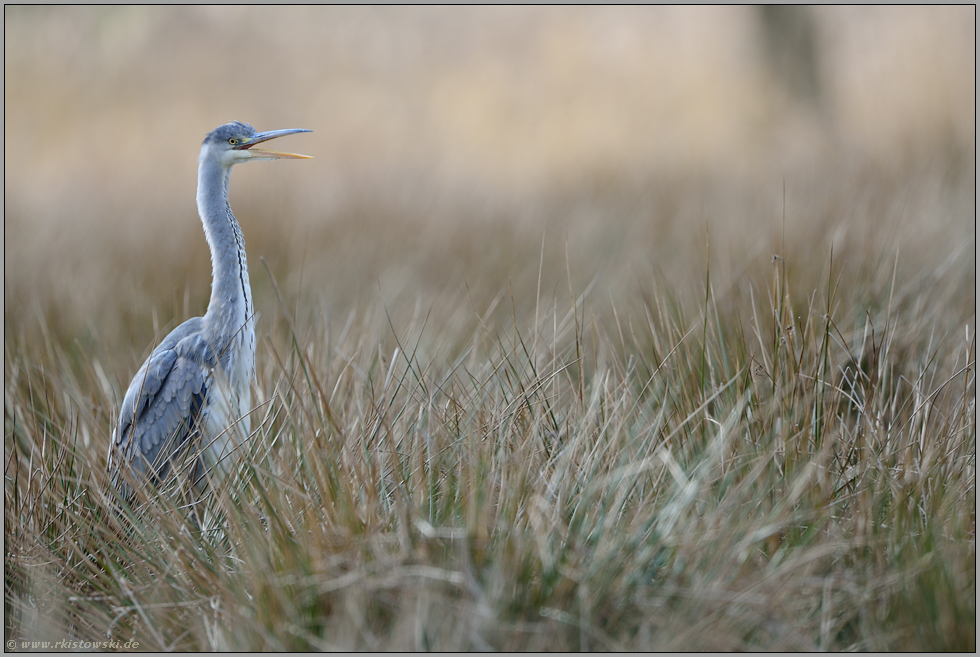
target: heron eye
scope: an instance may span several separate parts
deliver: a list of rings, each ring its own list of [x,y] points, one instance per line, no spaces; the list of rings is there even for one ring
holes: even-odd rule
[[[229,138],[228,143],[233,146],[238,144],[238,140],[235,138]]]

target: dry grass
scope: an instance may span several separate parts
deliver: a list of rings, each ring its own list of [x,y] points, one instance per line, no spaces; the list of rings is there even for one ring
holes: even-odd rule
[[[489,301],[476,299],[499,281],[411,303],[367,294],[343,312],[318,305],[315,291],[291,295],[279,306],[263,269],[254,272],[265,303],[252,454],[241,480],[206,501],[208,521],[201,527],[169,496],[149,500],[141,515],[115,516],[103,473],[108,427],[136,357],[80,348],[57,335],[6,335],[5,383],[6,630],[9,637],[138,640],[146,649],[870,649],[972,649],[975,645],[975,266],[970,248],[955,255],[941,276],[833,255],[751,259],[742,274],[705,269],[701,293],[675,292],[651,271],[618,300],[570,285],[551,290],[533,280],[552,263],[542,254],[511,252],[488,235],[477,267],[514,277]],[[459,247],[450,261],[478,257]],[[506,261],[527,257],[515,272]],[[568,257],[572,281],[580,264]]]
[[[181,497],[163,491],[120,513],[104,472],[109,433],[126,384],[156,340],[207,305],[208,259],[192,204],[194,139],[179,149],[181,166],[121,173],[105,161],[70,176],[73,160],[44,159],[52,144],[40,143],[21,172],[7,164],[5,196],[4,431],[5,641],[134,641],[151,650],[976,650],[976,332],[975,147],[951,126],[935,144],[919,135],[896,147],[903,156],[882,158],[856,149],[731,172],[612,155],[589,169],[589,121],[571,116],[569,153],[537,154],[530,164],[548,170],[549,156],[568,160],[555,177],[520,170],[526,184],[509,185],[473,170],[508,170],[507,153],[485,158],[457,178],[446,174],[458,151],[430,170],[416,159],[401,163],[382,148],[349,163],[358,172],[335,182],[314,162],[241,166],[232,180],[232,201],[248,243],[260,338],[250,454],[236,480],[201,503],[198,523]],[[544,32],[547,54],[571,49],[587,20],[572,10],[554,24],[543,9],[517,31]],[[11,43],[28,42],[34,14],[4,15],[26,32],[8,35],[8,99],[45,66],[11,58]],[[500,107],[460,81],[439,67],[426,82],[466,107]],[[506,81],[466,39],[480,30],[463,20],[459,69]],[[402,69],[381,67],[375,84],[411,104],[419,99],[391,82]],[[161,10],[160,31],[180,33],[188,12]],[[135,48],[96,19],[106,50]],[[337,148],[352,117],[340,113],[327,131]],[[81,27],[49,49],[75,53]],[[331,149],[301,146],[298,137],[288,148],[331,159]],[[106,83],[118,100],[130,65]],[[119,14],[161,39],[140,12]],[[52,83],[42,94],[81,94],[76,87]],[[14,120],[30,110],[28,101],[7,100]],[[272,125],[252,119],[261,128],[323,126],[301,120]],[[65,12],[75,26],[97,14]],[[460,142],[479,151],[479,130]],[[573,76],[548,89],[559,99]],[[323,31],[322,49],[344,30]],[[350,80],[349,96],[371,96]],[[629,110],[645,117],[647,98]]]

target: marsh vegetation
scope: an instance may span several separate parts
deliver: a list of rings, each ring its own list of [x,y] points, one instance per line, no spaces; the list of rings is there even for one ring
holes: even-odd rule
[[[772,163],[755,151],[741,170],[607,155],[588,159],[590,139],[569,116],[567,150],[547,151],[511,175],[502,164],[458,170],[458,152],[428,168],[417,154],[372,170],[368,156],[340,163],[327,147],[352,148],[327,127],[330,143],[299,149],[326,160],[322,168],[250,165],[232,176],[232,204],[246,234],[259,337],[250,452],[236,478],[191,509],[172,486],[122,507],[107,485],[105,461],[112,424],[130,376],[167,330],[204,311],[208,296],[208,256],[193,205],[194,156],[203,133],[226,119],[321,129],[314,116],[282,117],[256,106],[258,117],[221,115],[177,146],[167,142],[177,121],[119,146],[126,154],[167,145],[156,169],[101,159],[81,173],[40,142],[23,171],[14,170],[8,130],[5,202],[4,424],[5,640],[137,641],[146,650],[976,650],[976,332],[975,146],[950,122],[935,129],[944,139],[910,137],[886,155],[839,140],[834,148],[801,157],[779,148]],[[61,84],[63,71],[6,51],[7,103],[14,115],[30,105],[28,90],[88,98],[88,90]],[[470,109],[494,104],[451,75],[432,87]],[[59,14],[8,15],[24,30],[57,30]],[[174,24],[207,22],[209,15],[159,9]],[[108,89],[118,95],[129,74],[122,63]],[[254,29],[252,14],[236,13],[238,29]],[[104,37],[103,48],[139,48]],[[347,96],[370,97],[348,79]]]

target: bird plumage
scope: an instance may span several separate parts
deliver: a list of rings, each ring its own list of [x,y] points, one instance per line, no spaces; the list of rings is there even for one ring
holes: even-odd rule
[[[171,332],[153,351],[133,379],[125,395],[110,446],[108,466],[114,485],[124,497],[129,495],[131,482],[164,480],[184,457],[193,470],[194,484],[199,487],[208,474],[224,475],[234,466],[236,452],[250,433],[251,385],[254,376],[255,348],[254,316],[243,233],[228,203],[228,189],[232,165],[245,161],[267,159],[299,159],[307,156],[251,148],[256,144],[274,138],[308,130],[286,130],[258,133],[249,125],[235,122],[221,126],[206,136],[199,157],[197,205],[211,253],[212,269],[212,293],[205,316],[187,320]]]

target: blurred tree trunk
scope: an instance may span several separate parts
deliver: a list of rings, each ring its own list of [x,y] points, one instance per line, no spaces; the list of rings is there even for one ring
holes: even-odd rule
[[[816,108],[820,106],[822,93],[820,81],[815,22],[810,8],[805,6],[763,5],[758,10],[765,51],[765,62],[774,80],[795,100]]]

